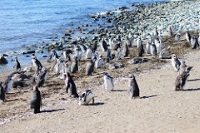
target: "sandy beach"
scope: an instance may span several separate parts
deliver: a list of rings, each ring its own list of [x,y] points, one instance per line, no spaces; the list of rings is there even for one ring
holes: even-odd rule
[[[96,69],[92,76],[85,76],[84,69],[82,66],[78,74],[72,74],[79,94],[85,90],[90,89],[95,95],[95,105],[82,106],[78,105],[78,99],[70,98],[63,88],[64,82],[52,73],[49,74],[46,84],[40,88],[42,99],[42,104],[41,113],[35,115],[30,108],[30,101],[32,94],[32,87],[30,86],[19,89],[12,88],[11,92],[6,95],[7,101],[0,103],[0,131],[3,133],[34,133],[32,132],[52,133],[56,132],[61,133],[71,132],[78,133],[98,133],[102,132],[123,133],[123,132],[134,133],[198,133],[200,129],[200,106],[198,103],[200,92],[200,68],[200,53],[199,48],[192,50],[189,43],[184,38],[185,31],[190,30],[193,35],[197,36],[199,27],[195,27],[197,23],[194,17],[194,23],[183,21],[181,27],[177,27],[174,19],[174,31],[181,30],[182,38],[178,43],[173,37],[166,36],[166,30],[172,22],[170,21],[167,26],[163,24],[164,28],[160,28],[162,36],[162,42],[164,48],[171,46],[171,50],[168,57],[173,53],[177,54],[181,60],[185,60],[186,64],[193,67],[185,87],[183,91],[175,91],[175,80],[178,74],[173,68],[169,59],[159,59],[147,54],[142,56],[151,60],[140,64],[132,64],[126,63],[136,55],[132,53],[129,58],[124,58],[118,62],[125,64],[123,68],[109,70],[107,65],[101,69]],[[192,9],[199,4],[199,0],[193,2],[185,2],[180,8],[178,5],[172,10],[168,8],[170,4],[165,7],[160,6],[166,13],[163,17],[167,22],[171,14],[175,14],[175,11],[187,9],[191,12],[195,12],[197,19],[199,14],[198,9]],[[130,74],[134,74],[140,89],[140,98],[136,99],[131,99],[128,93],[128,81],[126,78]],[[106,71],[114,78],[114,90],[110,92],[106,91],[103,86],[103,72]],[[12,69],[1,73],[0,81],[5,81],[6,76],[13,71]],[[176,19],[180,19],[184,17],[184,13],[180,13],[181,15]],[[81,61],[79,65],[84,65],[86,61]],[[46,66],[51,65],[46,62],[41,62]],[[135,51],[135,46],[129,51]],[[31,71],[28,75],[34,75]],[[157,9],[156,5],[152,10]],[[139,22],[142,24],[146,20]],[[152,30],[147,27],[147,31]],[[156,19],[152,18],[151,19],[156,21]]]

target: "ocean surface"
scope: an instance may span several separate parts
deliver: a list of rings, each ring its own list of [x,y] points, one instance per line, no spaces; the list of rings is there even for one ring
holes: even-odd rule
[[[23,51],[27,46],[44,42],[52,41],[52,38],[58,38],[62,37],[66,30],[71,28],[73,22],[74,26],[78,26],[81,24],[92,23],[93,21],[89,18],[89,14],[93,14],[107,11],[114,10],[122,6],[131,7],[131,3],[132,4],[137,2],[150,3],[164,0],[0,0],[0,54],[6,54],[11,53],[14,51]],[[28,59],[23,58],[22,66],[24,64],[30,63]],[[0,66],[0,69],[2,69],[13,66],[8,64],[4,66]]]

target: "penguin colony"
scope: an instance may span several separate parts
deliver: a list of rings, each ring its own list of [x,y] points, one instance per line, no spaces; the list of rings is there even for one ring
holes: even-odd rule
[[[79,90],[76,86],[76,81],[74,81],[73,76],[77,76],[82,70],[85,70],[85,76],[92,76],[97,73],[97,69],[101,71],[103,67],[104,68],[120,60],[125,60],[126,58],[130,58],[133,51],[129,50],[135,46],[136,51],[136,55],[141,58],[147,55],[150,57],[155,58],[165,59],[171,55],[171,64],[177,75],[175,78],[174,91],[182,91],[187,82],[187,80],[193,67],[192,66],[188,66],[184,59],[179,59],[177,55],[170,52],[171,48],[170,46],[164,46],[162,42],[162,38],[156,26],[155,31],[147,34],[145,38],[141,35],[143,34],[138,31],[139,35],[135,35],[134,33],[127,32],[127,35],[123,35],[117,34],[112,36],[99,38],[99,40],[94,40],[89,44],[82,38],[79,39],[82,41],[77,41],[72,45],[72,49],[67,47],[63,49],[61,55],[57,54],[58,49],[52,49],[48,58],[47,61],[51,66],[50,68],[46,68],[38,59],[35,54],[32,54],[31,60],[32,62],[34,73],[31,75],[25,75],[29,70],[22,71],[22,66],[21,68],[20,62],[16,56],[15,59],[15,63],[13,67],[15,71],[9,75],[5,81],[0,83],[0,100],[5,103],[6,99],[6,95],[8,95],[12,88],[14,83],[18,85],[15,86],[24,86],[21,84],[25,84],[26,79],[30,80],[29,76],[32,78],[31,82],[32,84],[28,86],[33,89],[33,94],[30,103],[30,108],[33,109],[35,114],[41,112],[42,100],[42,87],[46,86],[46,81],[50,79],[48,76],[49,73],[54,74],[54,76],[59,78],[64,84],[64,88],[70,97],[79,99],[78,105],[87,105],[94,102],[95,94],[93,94],[91,90],[86,90],[79,94]],[[140,93],[139,84],[137,83],[136,78],[133,74],[129,74],[127,78],[129,81],[127,86],[127,90],[130,95],[131,99],[140,98]],[[114,78],[112,77],[112,73],[104,72],[100,73],[103,80],[102,84],[105,90],[111,93],[115,89],[114,82]],[[198,49],[200,41],[200,36],[192,36],[188,30],[184,36],[186,40],[190,45],[191,49]],[[180,41],[182,36],[180,33],[173,33],[173,28],[170,26],[169,35],[175,38],[176,41]],[[59,44],[63,45],[67,45],[64,37]],[[84,61],[87,61],[85,65],[81,65],[79,64]],[[20,75],[16,81],[16,75]],[[146,43],[146,47],[144,47],[144,43]],[[22,82],[17,82],[18,80]],[[24,76],[25,78],[21,78]]]

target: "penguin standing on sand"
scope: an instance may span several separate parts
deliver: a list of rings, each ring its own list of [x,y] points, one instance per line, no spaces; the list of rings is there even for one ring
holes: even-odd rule
[[[189,71],[185,71],[183,72],[179,75],[177,77],[175,81],[175,91],[179,91],[183,90],[183,88],[185,85],[187,81],[187,77],[188,78],[190,74],[189,75],[190,69]]]
[[[45,83],[48,76],[48,72],[44,66],[41,71],[39,73],[38,77],[36,79],[36,84],[38,87],[42,87]]]
[[[137,47],[138,53],[138,54],[139,57],[143,56],[144,52],[143,44],[141,43],[139,43]]]
[[[122,49],[124,57],[128,57],[129,53],[129,50],[128,45],[129,44],[125,43],[123,50]]]
[[[58,59],[58,57],[57,53],[55,49],[52,49],[49,56],[47,60],[47,62],[51,62],[55,60],[57,57]]]
[[[192,50],[193,49],[197,49],[195,48],[199,47],[199,45],[197,37],[191,37],[190,41],[191,41]]]
[[[30,104],[31,109],[33,109],[35,114],[38,113],[40,113],[40,108],[42,104],[42,101],[40,92],[38,88],[38,86],[34,86],[33,89],[33,94]]]
[[[132,74],[130,74],[129,77],[129,92],[131,96],[131,98],[134,98],[139,97],[140,93],[140,91],[137,83],[134,75]]]
[[[2,85],[2,83],[0,83],[0,101],[6,102],[5,101],[5,91]]]
[[[191,36],[188,30],[185,35],[185,38],[187,42],[190,42],[191,40]]]
[[[35,68],[36,73],[37,73],[42,69],[42,65],[40,61],[38,60],[34,54],[32,54],[32,61],[33,65]]]
[[[180,62],[178,58],[175,54],[172,54],[171,59],[171,63],[173,67],[175,70],[176,71],[178,72],[180,68],[181,63]]]
[[[103,76],[104,82],[104,86],[106,90],[111,91],[112,91],[114,87],[113,78],[110,76],[109,76],[107,72],[104,72],[104,78]]]
[[[16,71],[20,71],[21,70],[21,66],[18,60],[18,57],[15,57],[15,63],[13,67],[13,69],[14,67]]]
[[[150,49],[151,51],[151,55],[155,56],[156,58],[157,54],[157,49],[155,44],[151,44]]]
[[[77,73],[78,71],[78,59],[79,58],[75,57],[73,62],[71,64],[71,73]]]
[[[102,68],[103,64],[103,62],[104,60],[102,55],[100,55],[98,60],[97,61],[96,59],[95,66],[97,69]]]
[[[95,60],[94,59],[90,59],[90,61],[86,63],[86,70],[85,68],[86,72],[86,75],[92,75],[92,73],[94,70]]]
[[[79,97],[79,105],[88,105],[91,100],[93,105],[94,103],[94,97],[95,97],[91,90],[86,90],[86,91],[82,93]]]
[[[71,75],[68,73],[65,74],[65,79],[64,77],[66,92],[68,93],[69,91],[70,95],[69,93],[70,97],[74,97],[75,98],[79,97],[77,93],[76,85],[75,84],[73,80]]]
[[[103,52],[107,51],[108,49],[108,47],[106,41],[105,42],[104,37],[101,42],[101,45],[100,45]]]
[[[13,76],[9,75],[6,80],[2,85],[6,93],[9,93],[11,89],[13,82],[12,77]]]

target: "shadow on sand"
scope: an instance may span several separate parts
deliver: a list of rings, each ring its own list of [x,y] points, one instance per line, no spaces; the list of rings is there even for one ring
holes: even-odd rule
[[[158,96],[156,95],[152,95],[148,96],[144,96],[140,97],[140,99],[144,99],[154,97]]]
[[[112,92],[121,92],[126,91],[128,90],[124,90],[120,89],[118,90],[112,90]]]
[[[200,91],[200,88],[194,88],[190,89],[185,89],[181,91]]]
[[[97,103],[92,103],[84,106],[95,106],[104,105],[104,103],[102,102],[95,102]]]
[[[42,110],[41,113],[51,112],[55,112],[64,110],[66,109],[54,109],[52,110]]]
[[[195,81],[199,81],[200,79],[191,79],[186,81],[190,82]]]

